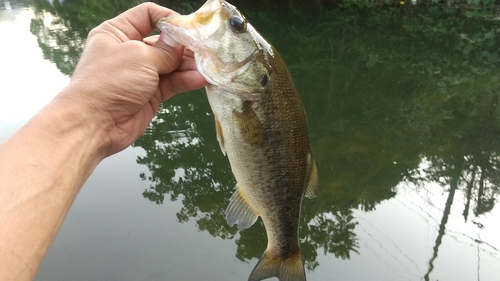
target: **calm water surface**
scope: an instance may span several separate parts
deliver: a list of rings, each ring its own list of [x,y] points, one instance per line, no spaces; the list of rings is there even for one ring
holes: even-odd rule
[[[500,280],[500,209],[497,205],[500,182],[500,113],[498,107],[500,88],[500,15],[492,9],[455,8],[444,5],[390,6],[348,5],[321,7],[296,1],[281,3],[252,5],[235,2],[259,31],[273,43],[287,62],[306,107],[313,150],[319,168],[320,192],[318,198],[304,201],[300,234],[309,280]],[[261,222],[242,232],[226,225],[224,213],[235,183],[226,158],[222,154],[216,141],[212,114],[203,90],[177,96],[166,103],[143,136],[130,148],[103,161],[83,188],[34,280],[245,280],[265,248],[267,240]],[[66,1],[62,4],[37,0],[0,3],[0,35],[4,40],[0,47],[0,139],[4,139],[25,122],[66,84],[81,53],[86,35],[92,27],[133,5],[136,1]],[[165,5],[184,13],[194,11],[202,2],[165,1]]]

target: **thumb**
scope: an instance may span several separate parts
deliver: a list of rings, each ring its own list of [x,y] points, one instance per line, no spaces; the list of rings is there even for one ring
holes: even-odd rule
[[[179,65],[183,57],[184,47],[166,35],[167,34],[162,33],[159,38],[157,42],[153,45],[154,53],[152,60],[156,67],[159,74],[165,74],[170,73],[176,69]]]

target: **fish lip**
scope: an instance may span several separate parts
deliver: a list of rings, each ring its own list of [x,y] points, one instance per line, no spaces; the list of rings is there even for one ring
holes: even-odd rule
[[[181,16],[174,16],[172,17],[167,17],[159,19],[155,24],[155,26],[161,33],[170,38],[171,38],[178,43],[182,45],[186,45],[190,43],[189,41],[193,41],[193,37],[190,33],[187,37],[190,40],[183,40],[176,35],[180,32],[176,31],[177,30],[182,29],[187,31],[192,30],[190,27],[191,24],[190,21],[182,20],[185,19]]]
[[[213,18],[220,12],[221,8],[224,4],[225,0],[209,0],[201,7],[196,11],[188,15],[180,15],[162,18],[155,22],[155,27],[159,30],[166,33],[173,38],[179,43],[188,47],[193,47],[197,45],[192,42],[199,40],[203,41],[210,37],[218,28],[212,30],[212,32],[206,33],[207,29],[203,28],[205,32],[201,32],[202,26],[206,26],[211,24]],[[182,40],[180,37],[176,36],[176,28],[187,32],[188,40]]]
[[[218,32],[219,28],[210,27],[206,29],[206,25],[199,21],[207,21],[207,19],[198,19],[202,13],[196,12],[188,15],[183,15],[161,18],[155,23],[155,27],[160,31],[178,43],[192,50],[193,52],[202,54],[207,57],[210,53],[210,49],[206,48],[204,42],[213,35]],[[212,11],[209,16],[206,16],[207,13],[203,13],[202,17],[213,17],[217,11]]]
[[[218,10],[223,4],[224,4],[225,0],[210,0],[206,2],[194,13],[196,13],[203,10],[214,11]]]
[[[158,19],[155,24],[156,29],[157,29],[163,32],[165,32],[169,29],[167,27],[171,26],[175,26],[176,24],[172,22],[176,19],[178,19],[183,16],[173,16],[169,17],[166,17]]]
[[[192,13],[199,23],[204,23],[206,19],[210,19],[214,16],[217,11],[220,11],[221,8],[224,4],[225,0],[213,0],[211,1],[209,0],[196,11]]]

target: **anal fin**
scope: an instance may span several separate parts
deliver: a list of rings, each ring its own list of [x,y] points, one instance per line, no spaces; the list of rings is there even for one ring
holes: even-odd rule
[[[310,158],[310,163],[309,176],[306,190],[305,195],[305,197],[309,198],[313,198],[317,197],[318,193],[318,184],[319,186],[318,179],[318,174],[316,165],[313,157],[311,155]]]
[[[248,228],[254,224],[258,217],[258,215],[252,208],[246,197],[243,193],[240,188],[236,187],[236,189],[230,200],[230,202],[226,210],[226,219],[227,223],[231,226],[237,224],[238,229],[244,229]]]

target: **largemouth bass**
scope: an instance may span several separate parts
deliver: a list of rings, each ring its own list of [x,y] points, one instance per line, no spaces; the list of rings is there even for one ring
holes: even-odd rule
[[[318,181],[316,166],[310,148],[305,110],[285,64],[274,47],[263,38],[234,6],[222,0],[208,0],[199,10],[189,15],[159,19],[156,25],[165,35],[190,49],[194,52],[197,69],[211,85],[206,87],[207,96],[214,115],[217,138],[223,153],[228,157],[237,185],[226,211],[226,219],[229,225],[237,224],[239,230],[252,226],[260,215],[265,226],[268,240],[267,248],[247,280],[255,281],[277,276],[280,281],[299,281],[306,280],[298,233],[301,204],[303,197],[316,197]]]

